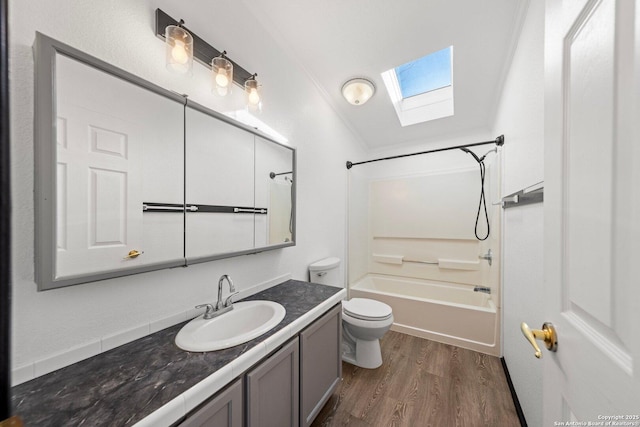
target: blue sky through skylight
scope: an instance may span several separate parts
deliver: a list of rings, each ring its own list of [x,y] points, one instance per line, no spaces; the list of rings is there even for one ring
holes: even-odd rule
[[[399,66],[395,68],[396,75],[401,91],[403,99],[441,88],[451,85],[451,46],[418,59]]]

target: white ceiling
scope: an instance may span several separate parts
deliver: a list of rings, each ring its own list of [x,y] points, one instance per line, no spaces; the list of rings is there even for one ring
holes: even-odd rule
[[[242,0],[244,13],[249,10],[280,47],[303,68],[338,114],[358,138],[371,150],[386,149],[402,144],[422,144],[480,133],[484,135],[491,130],[502,87],[529,0]],[[402,128],[382,81],[381,73],[402,64],[446,47],[453,45],[454,116]],[[157,0],[158,5],[174,17],[184,17],[189,27],[206,40],[215,40],[215,46],[233,46],[209,22],[219,9],[218,1],[194,0],[177,4],[171,0]],[[341,96],[342,83],[354,77],[366,77],[374,82],[378,92],[363,106],[351,106]],[[251,38],[251,28],[240,27],[239,32]],[[232,58],[244,64],[241,54],[233,53]],[[242,21],[242,16],[227,16],[224,18]]]
[[[521,20],[527,0],[317,0],[244,0],[277,41],[299,62],[354,133],[371,149],[387,148],[393,145],[434,141],[439,138],[490,130],[503,82],[520,29]],[[381,73],[396,66],[449,46],[454,45],[454,116],[405,127],[401,127],[381,78]],[[375,82],[377,91],[373,98],[364,106],[352,106],[342,98],[340,90],[346,79],[363,76]]]

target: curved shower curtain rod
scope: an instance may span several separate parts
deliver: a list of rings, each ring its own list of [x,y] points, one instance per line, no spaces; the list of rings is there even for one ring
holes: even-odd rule
[[[489,144],[495,144],[498,146],[504,145],[504,135],[500,135],[494,140],[462,145],[450,147],[431,150],[407,154],[393,156],[358,162],[354,163],[350,161],[346,161],[346,168],[350,170],[353,166],[363,164],[386,160],[413,156],[416,155],[426,154],[457,149],[460,149]]]

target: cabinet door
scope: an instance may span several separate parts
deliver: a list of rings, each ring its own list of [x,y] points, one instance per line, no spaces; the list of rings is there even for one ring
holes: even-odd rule
[[[306,329],[300,335],[301,366],[300,371],[301,394],[300,405],[300,425],[305,427],[310,425],[339,384],[342,372],[341,351],[342,326],[341,319],[341,303],[332,309]]]
[[[299,402],[299,361],[298,338],[296,338],[247,374],[247,427],[293,427],[298,426]]]
[[[243,383],[241,378],[233,384],[225,390],[216,395],[212,400],[186,418],[183,422],[179,424],[179,427],[198,427],[202,426],[211,427],[243,427],[243,397],[242,399]]]

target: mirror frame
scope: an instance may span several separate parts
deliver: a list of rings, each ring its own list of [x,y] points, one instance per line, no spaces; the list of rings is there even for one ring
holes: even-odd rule
[[[297,152],[295,148],[282,144],[265,134],[208,108],[189,100],[185,96],[172,92],[36,31],[34,47],[35,70],[34,111],[34,173],[35,243],[34,247],[35,279],[40,291],[136,274],[168,268],[183,267],[194,264],[267,251],[296,245],[296,218]],[[185,257],[176,260],[133,267],[67,277],[60,279],[55,279],[57,245],[56,235],[57,189],[56,156],[56,80],[55,59],[58,53],[113,76],[143,88],[181,104],[186,112],[187,107],[197,110],[292,151],[292,168],[294,179],[292,186],[292,212],[293,218],[292,241],[284,243],[190,259]]]

